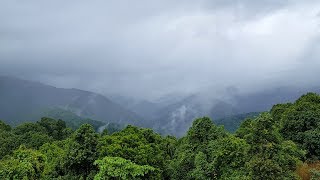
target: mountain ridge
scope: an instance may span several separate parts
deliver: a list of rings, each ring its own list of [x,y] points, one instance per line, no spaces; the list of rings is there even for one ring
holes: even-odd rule
[[[47,108],[59,108],[70,111],[81,117],[95,119],[104,122],[116,122],[126,124],[142,125],[141,123],[143,118],[131,111],[112,101],[106,97],[100,94],[73,88],[69,89],[65,88],[59,88],[41,83],[37,82],[19,79],[14,77],[0,76],[0,99],[2,100],[0,103],[0,118],[11,124],[15,124],[31,120],[23,118],[32,116],[32,114],[36,114]],[[22,113],[15,113],[20,112]]]

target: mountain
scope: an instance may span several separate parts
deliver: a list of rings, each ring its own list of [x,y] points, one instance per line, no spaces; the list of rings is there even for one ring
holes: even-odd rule
[[[131,97],[122,96],[118,95],[111,95],[110,98],[113,101],[128,109],[145,118],[146,119],[152,119],[156,118],[153,116],[157,113],[156,112],[160,110],[163,106],[161,103],[148,101],[149,100],[143,100],[135,99]]]
[[[248,93],[244,94],[236,93],[232,93],[228,94],[223,97],[214,97],[205,93],[194,94],[170,103],[162,106],[158,107],[152,113],[150,121],[153,125],[153,128],[164,134],[173,134],[179,136],[183,135],[191,125],[192,121],[196,118],[206,116],[210,117],[216,124],[224,125],[227,130],[233,131],[241,121],[256,114],[250,112],[263,112],[271,109],[274,104],[292,102],[303,94],[311,91],[316,92],[320,92],[318,88],[305,89],[301,88],[301,89],[285,87],[275,88],[267,89],[261,92]],[[142,108],[139,112],[140,116],[144,116],[143,110],[147,110]],[[133,109],[138,107],[130,107]],[[149,108],[151,107],[152,103]]]
[[[140,126],[144,126],[143,118],[131,111],[115,103],[102,95],[77,89],[70,89],[58,88],[36,82],[28,81],[10,77],[0,76],[0,118],[10,124],[16,125],[22,122],[30,121],[34,121],[38,120],[32,118],[51,108],[57,108],[71,112],[80,117],[98,120],[107,123],[112,122],[116,122],[120,124],[131,124]]]
[[[65,89],[10,77],[0,77],[0,118],[10,124],[16,125],[22,122],[31,121],[35,121],[42,116],[49,116],[66,120],[72,119],[76,122],[71,126],[76,126],[82,123],[90,121],[94,124],[98,125],[98,120],[105,124],[114,123],[123,125],[128,124],[145,127],[150,127],[163,134],[170,134],[179,136],[183,135],[190,126],[193,120],[198,117],[209,116],[212,120],[218,124],[224,125],[226,129],[233,131],[242,120],[251,115],[250,112],[261,112],[269,110],[273,104],[289,102],[293,101],[303,94],[310,91],[319,92],[319,88],[305,89],[298,89],[285,87],[269,89],[262,92],[258,92],[243,94],[238,93],[235,91],[220,97],[216,97],[207,93],[200,93],[187,96],[175,95],[168,95],[153,101],[141,100],[123,96],[110,96],[110,99],[102,95],[77,89]]]

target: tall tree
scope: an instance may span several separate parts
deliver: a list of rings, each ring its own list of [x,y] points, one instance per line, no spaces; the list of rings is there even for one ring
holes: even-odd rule
[[[213,141],[227,136],[227,132],[222,127],[214,125],[211,119],[207,117],[203,117],[195,120],[190,128],[187,133],[187,136],[179,140],[177,149],[174,158],[170,164],[171,174],[171,179],[198,179],[196,178],[204,179],[216,179],[216,174],[215,170],[210,167],[211,160],[209,158],[210,151],[209,148],[209,144]]]
[[[252,179],[279,180],[286,179],[297,179],[297,178],[294,172],[299,159],[303,158],[304,152],[298,149],[296,145],[291,141],[285,141],[280,134],[278,127],[272,117],[269,113],[263,113],[253,121],[252,130],[248,135],[245,135],[245,138],[250,147],[249,155],[251,156],[251,160],[247,163],[248,171]]]
[[[155,133],[150,129],[140,128],[129,125],[126,128],[119,132],[114,133],[111,135],[106,135],[102,136],[100,140],[98,145],[99,157],[104,158],[105,156],[120,157],[131,161],[134,163],[141,165],[148,165],[158,169],[162,169],[163,176],[166,176],[165,168],[167,160],[171,158],[173,151],[174,151],[171,143],[175,143],[175,140],[171,138],[163,139],[159,134]]]
[[[74,174],[82,175],[83,178],[85,178],[89,175],[91,171],[95,169],[94,162],[97,158],[98,157],[97,150],[98,139],[98,135],[94,130],[92,126],[88,124],[83,124],[79,129],[75,131],[67,141],[66,148],[66,156],[65,163],[66,171],[68,171]]]
[[[319,160],[320,158],[320,122],[320,95],[313,93],[309,93],[302,96],[294,103],[290,105],[287,104],[275,106],[271,111],[274,117],[280,119],[280,131],[282,135],[285,139],[291,140],[298,144],[303,149],[307,150],[306,158],[313,160]]]

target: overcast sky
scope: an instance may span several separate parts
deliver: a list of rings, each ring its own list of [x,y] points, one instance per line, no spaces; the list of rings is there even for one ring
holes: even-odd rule
[[[0,75],[10,75],[43,82],[59,87],[73,87],[108,94],[114,93],[141,98],[155,98],[172,93],[188,94],[203,91],[217,92],[234,86],[239,92],[258,91],[269,87],[290,86],[314,86],[320,84],[320,5],[320,1],[282,0],[157,0],[103,0],[99,1],[63,0],[0,0]]]

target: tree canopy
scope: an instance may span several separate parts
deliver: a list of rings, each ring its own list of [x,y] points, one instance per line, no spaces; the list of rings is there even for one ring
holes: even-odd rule
[[[320,96],[314,93],[309,93],[300,97],[296,102],[276,105],[269,111],[250,118],[244,119],[238,129],[233,133],[226,131],[223,126],[216,125],[209,117],[196,118],[184,137],[162,136],[151,129],[136,127],[131,125],[111,132],[105,131],[99,134],[91,124],[83,124],[74,131],[68,127],[64,121],[50,118],[44,118],[34,123],[24,123],[12,128],[0,120],[0,179],[93,179],[97,180],[118,179],[140,179],[207,180],[212,179],[231,180],[243,180],[260,179],[269,180],[313,179],[318,179],[320,175]]]

